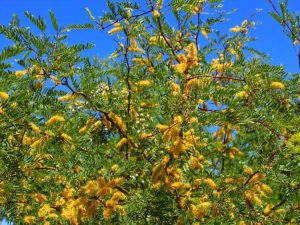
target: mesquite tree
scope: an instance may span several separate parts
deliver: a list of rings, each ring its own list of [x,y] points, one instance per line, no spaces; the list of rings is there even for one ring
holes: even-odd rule
[[[126,1],[107,2],[108,12],[97,17],[87,8],[91,20],[84,24],[61,27],[51,11],[48,24],[42,17],[25,12],[26,16],[41,32],[34,32],[22,26],[17,16],[13,16],[9,26],[0,25],[0,33],[14,43],[1,50],[0,58],[0,215],[17,224],[229,224],[300,224],[300,197],[299,193],[300,133],[299,74],[290,74],[281,66],[271,65],[263,53],[249,47],[248,43],[255,40],[250,34],[255,24],[252,17],[222,33],[217,27],[226,26],[226,14],[219,0],[148,0],[142,3]],[[92,44],[67,45],[68,32],[73,29],[93,29],[116,40],[116,49],[108,58],[101,60],[92,56],[83,56],[82,51],[92,48]],[[57,32],[47,32],[49,24]]]

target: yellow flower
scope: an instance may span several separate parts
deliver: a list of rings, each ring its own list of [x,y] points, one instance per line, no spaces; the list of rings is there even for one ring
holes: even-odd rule
[[[261,184],[261,186],[260,186],[263,191],[267,193],[271,193],[274,191],[266,184]]]
[[[66,133],[62,133],[61,136],[64,140],[68,142],[72,142],[72,138],[68,135]]]
[[[61,81],[55,76],[51,76],[50,78],[56,85],[60,85],[61,83]]]
[[[34,216],[25,216],[23,220],[26,224],[34,224],[36,217]]]
[[[156,18],[160,17],[160,12],[157,10],[153,10],[153,16]]]
[[[241,91],[235,94],[235,98],[244,98],[248,97],[248,95],[246,91]]]
[[[58,115],[55,115],[51,117],[46,123],[47,126],[49,126],[53,124],[53,123],[60,122],[64,122],[65,120],[62,116]]]
[[[204,202],[197,205],[199,209],[200,208],[206,210],[212,207],[212,203],[208,201],[209,202]]]
[[[270,204],[266,204],[268,205],[264,208],[264,215],[267,215],[265,216],[269,215],[270,211],[271,213],[271,208]]]
[[[36,125],[32,122],[29,124],[32,130],[37,133],[41,133],[41,129]]]
[[[244,28],[247,27],[248,23],[247,19],[246,21],[245,19],[242,23],[242,27]]]
[[[128,139],[126,138],[122,138],[116,145],[117,148],[121,148],[123,146],[128,143]]]
[[[140,136],[141,140],[142,139],[152,138],[153,136],[153,134],[151,133],[142,133]]]
[[[116,23],[112,25],[115,27],[111,29],[108,33],[110,35],[111,35],[120,31],[123,29],[122,25],[120,23]]]
[[[161,8],[163,4],[164,0],[157,0],[156,6],[157,8]]]
[[[127,130],[126,126],[121,117],[116,114],[112,112],[110,112],[109,115],[110,117],[123,132],[126,132]]]
[[[161,132],[164,132],[169,129],[169,126],[161,124],[157,124],[156,128]]]
[[[217,185],[212,179],[208,178],[203,181],[211,187],[211,188],[215,190],[219,188],[218,187]]]
[[[62,194],[65,199],[67,199],[72,198],[74,193],[74,189],[73,188],[65,187],[63,191],[63,194]]]
[[[41,203],[47,200],[47,199],[46,195],[39,193],[34,195],[34,199],[39,203]]]
[[[283,83],[279,82],[272,82],[270,86],[270,88],[275,89],[283,89],[285,87]]]
[[[178,189],[183,187],[183,183],[181,182],[174,182],[176,183],[172,183],[171,186],[172,189]]]
[[[0,92],[0,99],[4,99],[5,100],[9,98],[9,95],[5,92]]]
[[[243,29],[242,28],[238,26],[234,26],[236,27],[230,28],[231,33],[232,32],[239,32]]]
[[[202,35],[206,38],[208,38],[208,30],[204,28],[202,28],[201,31]]]
[[[114,173],[118,170],[119,166],[116,164],[114,164],[111,168],[111,172]]]
[[[28,71],[26,70],[17,70],[19,71],[15,71],[14,73],[17,78],[20,78],[24,76],[24,75],[28,73]]]
[[[110,208],[104,208],[103,213],[103,217],[107,220],[111,217],[113,210]]]
[[[188,64],[186,63],[179,63],[181,64],[174,65],[174,68],[176,72],[181,73],[181,74],[185,72],[188,67]]]
[[[68,94],[63,96],[62,96],[57,99],[59,101],[69,101],[74,99],[75,97],[76,96],[72,94]]]
[[[50,214],[54,212],[56,210],[53,208],[51,208],[50,204],[46,204],[44,205],[39,209],[37,215],[38,213],[38,217],[45,217]]]
[[[12,104],[11,102],[11,107],[14,108],[15,108],[19,105],[18,104],[17,102],[13,102]]]
[[[45,142],[45,139],[43,138],[41,138],[33,142],[30,146],[32,148],[38,148],[42,147]]]
[[[153,81],[151,80],[142,80],[140,81],[135,83],[136,86],[141,87],[148,87],[152,85],[153,83]]]
[[[253,174],[254,172],[252,168],[250,167],[245,167],[244,170],[245,173],[249,174]]]

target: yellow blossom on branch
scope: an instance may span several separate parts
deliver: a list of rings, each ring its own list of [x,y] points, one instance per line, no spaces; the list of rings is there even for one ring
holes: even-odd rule
[[[4,99],[5,100],[9,98],[9,95],[5,92],[0,92],[0,99]]]
[[[64,122],[65,120],[62,116],[58,115],[55,115],[51,117],[46,123],[47,126],[49,126],[53,124],[53,123],[60,122]]]

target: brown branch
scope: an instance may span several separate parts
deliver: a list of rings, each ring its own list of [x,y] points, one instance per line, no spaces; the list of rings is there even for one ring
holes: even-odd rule
[[[250,181],[253,177],[255,175],[259,172],[257,171],[252,174],[251,175],[244,184],[245,187]]]
[[[178,63],[179,63],[181,62],[177,59],[176,54],[170,43],[167,39],[163,31],[162,26],[160,19],[161,18],[157,18],[157,20],[159,31],[165,42],[170,50],[171,50],[172,54],[175,58]]]

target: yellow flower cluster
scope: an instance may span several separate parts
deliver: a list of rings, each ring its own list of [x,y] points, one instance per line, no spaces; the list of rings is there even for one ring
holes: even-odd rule
[[[112,112],[111,113],[110,111],[109,116],[115,123],[122,132],[126,133],[127,131],[127,130],[126,126],[121,117],[116,114]]]
[[[47,126],[49,126],[57,122],[64,122],[65,120],[62,116],[58,115],[55,115],[50,118],[49,119],[46,123]]]
[[[119,23],[114,23],[113,26],[113,28],[109,31],[108,32],[109,35],[111,35],[115,33],[120,32],[123,28],[121,24]]]
[[[9,98],[9,95],[5,92],[0,92],[0,99],[1,99],[5,100]]]
[[[196,46],[194,43],[190,43],[185,49],[186,53],[187,51],[187,56],[180,54],[176,56],[177,60],[179,63],[173,66],[176,72],[177,72],[181,74],[185,73],[190,67],[198,65],[197,47]]]
[[[223,74],[224,74],[225,71],[229,69],[229,68],[233,66],[233,62],[220,62],[220,61],[219,57],[218,59],[213,59],[211,64],[213,68],[214,68],[219,72]]]

